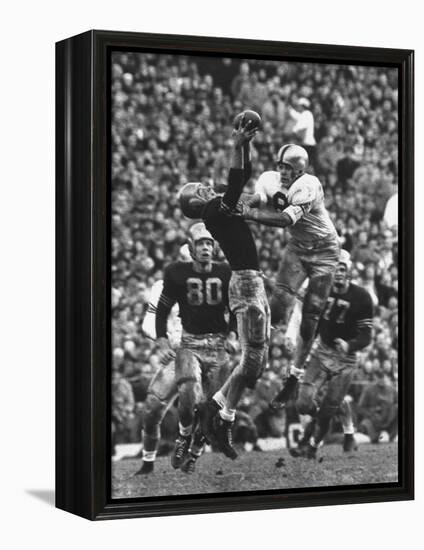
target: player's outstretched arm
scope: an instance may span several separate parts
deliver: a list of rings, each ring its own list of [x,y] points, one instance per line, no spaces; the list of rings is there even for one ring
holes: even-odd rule
[[[247,220],[253,221],[260,224],[268,226],[285,228],[293,223],[292,218],[288,214],[284,212],[276,212],[261,210],[257,208],[246,208],[244,212],[242,213],[242,217]]]
[[[234,131],[234,146],[232,164],[229,172],[227,189],[222,199],[222,203],[230,212],[234,210],[241,196],[244,186],[250,177],[251,172],[250,155],[250,142],[257,130],[249,130],[248,126],[242,127]]]
[[[241,199],[245,205],[251,208],[258,208],[261,206],[262,202],[262,198],[260,194],[258,193],[250,194],[246,193],[242,193]]]

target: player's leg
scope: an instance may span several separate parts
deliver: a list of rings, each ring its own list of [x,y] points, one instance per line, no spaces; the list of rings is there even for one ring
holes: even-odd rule
[[[273,326],[281,324],[287,329],[292,311],[300,288],[307,277],[307,275],[299,257],[294,248],[289,244],[283,252],[276,277],[275,284],[270,303],[271,315],[271,321]]]
[[[203,350],[199,350],[198,355],[201,359],[202,383],[203,395],[206,401],[197,405],[197,413],[199,413],[206,404],[216,393],[220,394],[219,401],[214,401],[222,408],[226,402],[225,391],[224,385],[231,373],[231,368],[229,359],[229,355],[225,349],[224,344],[225,338],[221,335],[217,335],[212,340],[211,344]],[[206,439],[203,433],[200,421],[199,414],[197,414],[189,451],[181,467],[182,471],[189,474],[194,473],[197,461],[203,453]]]
[[[308,287],[305,293],[302,310],[302,318],[295,353],[294,364],[297,369],[302,369],[311,350],[312,345],[315,338],[320,317],[324,310],[328,297],[330,293],[333,280],[333,273],[327,273],[322,275],[312,276],[309,281]]]
[[[148,388],[148,394],[143,407],[143,429],[142,433],[143,449],[142,453],[143,457],[142,465],[137,474],[147,474],[152,472],[153,470],[160,438],[160,425],[166,413],[173,403],[177,395],[177,386],[175,380],[175,363],[172,362],[161,367],[154,376]]]
[[[318,324],[321,316],[324,311],[331,289],[333,283],[334,275],[340,255],[340,246],[337,239],[332,239],[328,242],[316,245],[313,251],[304,251],[297,249],[302,262],[309,275],[309,283],[304,297],[302,311],[302,318],[295,355],[294,362],[296,368],[302,369],[309,354],[314,340],[316,336]]]
[[[276,282],[271,301],[271,320],[273,325],[282,324],[287,331],[293,332],[295,321],[298,316],[295,307],[297,303],[299,290],[306,279],[307,275],[296,249],[289,244],[283,253],[276,278]],[[276,409],[282,408],[294,396],[297,389],[298,379],[299,372],[291,365],[283,381],[283,387],[270,404],[271,408]],[[296,318],[290,325],[291,317],[294,312]]]
[[[232,445],[232,427],[234,422],[237,405],[245,388],[253,388],[257,379],[261,374],[267,359],[270,324],[270,313],[262,278],[256,271],[233,272],[229,290],[230,306],[236,317],[241,348],[241,357],[240,362],[233,371],[230,377],[226,397],[226,402],[214,419],[214,428],[220,449],[229,457],[234,459],[238,456]]]
[[[175,469],[181,467],[190,446],[194,425],[195,407],[200,402],[202,395],[201,374],[200,363],[194,351],[187,348],[182,345],[177,352],[175,361],[176,365],[175,371],[178,390],[178,397],[179,433],[171,460],[172,465]]]
[[[325,307],[326,302],[330,293],[333,279],[333,273],[326,273],[322,275],[311,276],[303,301],[301,322],[295,349],[294,365],[282,389],[273,400],[270,404],[271,408],[277,409],[282,407],[295,394],[297,387],[299,374],[302,373],[305,363],[310,352],[315,338],[320,317]]]
[[[316,418],[319,407],[317,400],[317,395],[319,391],[328,379],[328,373],[324,368],[317,353],[313,353],[309,361],[302,380],[298,386],[298,393],[295,404],[298,414],[303,415],[308,415],[312,417],[311,421],[307,425],[302,439],[297,448],[290,450],[290,454],[295,457],[304,456],[311,437],[315,430]]]
[[[333,375],[328,385],[326,394],[317,414],[316,428],[310,442],[312,447],[317,449],[320,443],[328,432],[331,420],[339,411],[344,397],[348,390],[352,380],[355,366],[347,366],[340,372]]]
[[[352,399],[350,395],[345,395],[342,402],[340,406],[340,410],[342,422],[344,436],[343,443],[343,452],[350,452],[357,449],[357,447],[354,436],[354,423],[352,405],[351,406]]]

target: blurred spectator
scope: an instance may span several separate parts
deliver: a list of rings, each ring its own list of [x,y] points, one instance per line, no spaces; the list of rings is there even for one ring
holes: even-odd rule
[[[296,108],[289,107],[289,114],[294,119],[295,123],[292,130],[298,144],[303,146],[307,150],[311,167],[315,167],[315,159],[316,143],[314,133],[314,117],[310,109],[310,102],[306,97],[301,97],[297,102]]]
[[[118,368],[114,367],[112,371],[112,430],[112,454],[116,443],[123,442],[131,438],[128,433],[131,428],[130,423],[134,416],[134,408],[135,406],[134,397],[131,385],[121,374]]]
[[[347,185],[349,181],[352,177],[355,171],[361,164],[354,158],[354,151],[353,147],[349,145],[345,147],[345,153],[343,157],[337,162],[337,176],[338,182],[344,192],[347,191]]]

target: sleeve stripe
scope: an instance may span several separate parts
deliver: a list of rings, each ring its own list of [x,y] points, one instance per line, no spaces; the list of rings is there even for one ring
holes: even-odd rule
[[[220,208],[224,213],[228,214],[232,213],[232,209],[223,201],[225,200],[221,200],[220,207]]]
[[[172,307],[173,303],[173,301],[167,297],[162,294],[161,299],[160,297],[159,303],[160,303],[165,306],[170,307]]]

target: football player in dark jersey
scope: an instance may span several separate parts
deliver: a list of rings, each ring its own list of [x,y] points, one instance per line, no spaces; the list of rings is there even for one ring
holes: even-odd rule
[[[217,263],[213,262],[214,240],[203,223],[196,223],[189,230],[190,237],[189,244],[193,262],[174,262],[165,269],[163,288],[156,310],[156,328],[157,342],[161,349],[161,358],[164,364],[175,359],[175,380],[178,390],[179,435],[177,439],[171,461],[174,468],[181,468],[188,473],[192,473],[196,460],[201,454],[204,440],[195,429],[195,409],[204,396],[209,399],[229,376],[229,357],[225,347],[229,328],[226,318],[228,311],[228,289],[231,273],[229,265],[225,262]],[[182,327],[181,343],[176,352],[172,348],[167,337],[167,320],[174,303],[178,303]]]
[[[345,415],[347,405],[344,398],[351,383],[356,366],[356,353],[370,344],[372,335],[373,307],[372,299],[368,291],[350,281],[349,272],[351,264],[349,253],[342,249],[332,289],[319,325],[317,337],[306,368],[303,380],[300,384],[296,405],[298,413],[310,415],[314,418],[312,433],[298,448],[291,451],[292,456],[305,456],[309,458],[315,458],[318,447],[328,431],[331,419],[343,405]],[[316,401],[317,392],[326,383],[328,384],[320,405]]]
[[[233,159],[228,178],[228,186],[224,195],[218,195],[209,187],[200,183],[188,183],[180,190],[180,202],[183,213],[191,219],[203,219],[208,230],[218,242],[230,265],[232,272],[229,290],[229,302],[232,313],[236,316],[238,332],[242,353],[240,362],[235,368],[224,386],[201,411],[202,428],[208,440],[215,441],[220,450],[230,458],[235,459],[237,454],[232,444],[232,430],[237,404],[245,388],[254,386],[264,367],[267,358],[270,322],[269,306],[266,296],[263,279],[260,273],[256,246],[250,228],[245,220],[232,214],[240,207],[239,202],[244,187],[251,174],[250,153],[250,142],[257,130],[242,120],[241,125],[233,132],[234,144]]]

